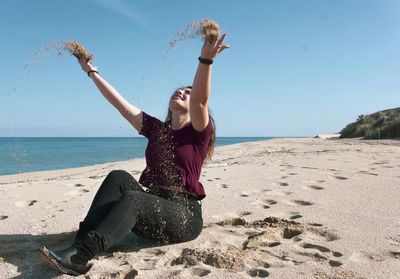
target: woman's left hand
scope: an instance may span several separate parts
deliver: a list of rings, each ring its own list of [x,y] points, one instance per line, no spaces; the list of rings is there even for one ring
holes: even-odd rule
[[[201,58],[205,59],[212,60],[220,53],[225,49],[230,47],[228,46],[230,45],[223,45],[224,39],[225,41],[226,34],[223,34],[220,40],[218,41],[209,41],[206,39],[203,46],[201,53]]]

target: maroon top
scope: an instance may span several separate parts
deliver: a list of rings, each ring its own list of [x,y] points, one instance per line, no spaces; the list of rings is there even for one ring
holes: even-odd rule
[[[163,122],[143,112],[142,130],[138,133],[144,136],[149,140],[146,150],[146,162],[147,166],[140,176],[139,183],[147,187],[154,185],[167,187],[170,186],[177,186],[181,185],[188,191],[197,194],[199,200],[203,199],[206,195],[203,187],[199,180],[200,174],[204,159],[206,155],[212,129],[210,120],[204,131],[200,132],[196,131],[191,123],[178,130],[174,130],[166,128]]]

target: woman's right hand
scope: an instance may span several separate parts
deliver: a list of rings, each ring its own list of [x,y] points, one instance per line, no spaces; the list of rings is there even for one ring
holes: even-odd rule
[[[87,62],[86,59],[82,57],[79,59],[78,60],[78,61],[81,66],[83,71],[85,71],[85,73],[87,73],[91,70],[93,70],[97,71],[97,67],[91,65],[92,62],[94,57],[92,54]]]

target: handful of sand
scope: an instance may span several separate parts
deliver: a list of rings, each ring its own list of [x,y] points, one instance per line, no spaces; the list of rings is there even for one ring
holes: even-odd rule
[[[210,42],[213,42],[218,40],[220,36],[220,28],[218,24],[214,21],[209,19],[204,19],[200,21],[200,31],[204,39],[205,39]]]
[[[201,38],[210,42],[214,42],[218,40],[220,36],[221,31],[219,25],[215,21],[208,19],[202,19],[200,22],[196,21],[191,21],[186,27],[184,31],[176,31],[174,39],[170,43],[170,47],[176,47],[177,43],[186,39],[201,39]]]
[[[88,51],[83,47],[83,45],[76,41],[66,41],[65,44],[64,48],[70,52],[71,54],[72,55],[79,59],[84,58],[88,63],[90,59],[91,59],[93,55],[90,55]]]

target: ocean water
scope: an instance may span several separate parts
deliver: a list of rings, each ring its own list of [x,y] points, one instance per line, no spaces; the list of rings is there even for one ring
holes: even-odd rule
[[[147,143],[147,139],[143,137],[55,137],[48,138],[43,137],[23,137],[19,138],[0,138],[0,175],[14,174],[26,172],[53,170],[78,167],[144,157]],[[217,137],[215,146],[222,146],[237,143],[270,139],[272,137]]]

